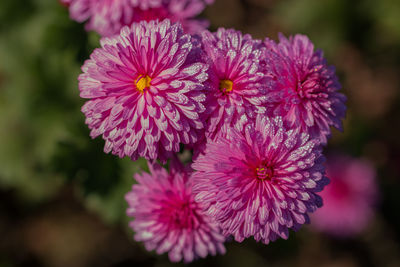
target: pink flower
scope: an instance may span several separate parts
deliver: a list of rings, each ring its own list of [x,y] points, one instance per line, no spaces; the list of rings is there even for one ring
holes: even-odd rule
[[[266,90],[263,80],[264,74],[262,73],[259,60],[262,54],[262,46],[260,41],[253,40],[250,35],[242,35],[240,31],[236,31],[232,29],[219,28],[217,32],[213,33],[205,30],[202,34],[203,47],[209,59],[209,63],[211,67],[209,71],[209,82],[210,92],[208,95],[210,99],[208,106],[208,117],[206,129],[206,135],[209,140],[214,140],[220,133],[223,128],[230,127],[236,127],[241,131],[246,123],[255,119],[257,113],[264,113],[265,109],[264,105],[265,99],[264,95]],[[201,150],[202,143],[198,146]]]
[[[216,255],[216,253],[225,254],[224,244],[225,239],[216,223],[203,210],[202,204],[195,202],[192,192],[192,183],[189,177],[189,172],[186,170],[175,160],[171,164],[169,173],[158,165],[153,165],[149,164],[150,174],[145,173],[141,175],[137,174],[135,177],[139,184],[133,185],[132,190],[125,196],[129,206],[127,210],[127,215],[135,218],[130,224],[135,233],[135,240],[144,242],[146,249],[150,251],[155,250],[159,254],[168,252],[171,261],[176,262],[182,259],[186,262],[190,262],[199,257],[204,258],[207,254]]]
[[[79,86],[82,98],[89,99],[82,108],[82,112],[86,115],[86,122],[91,130],[91,138],[101,135],[106,142],[104,149],[106,153],[110,152],[121,157],[128,156],[135,160],[140,156],[150,160],[159,159],[163,161],[171,157],[173,153],[179,151],[180,143],[186,144],[195,143],[198,138],[196,130],[204,128],[204,124],[199,115],[205,110],[204,104],[205,98],[203,83],[208,79],[207,72],[208,67],[202,60],[201,50],[189,34],[184,34],[180,24],[171,25],[170,21],[166,20],[162,22],[153,21],[148,23],[144,22],[123,28],[120,36],[101,39],[102,48],[96,49],[82,67],[83,73],[79,77]]]
[[[266,244],[280,237],[287,240],[289,234],[288,229],[298,230],[305,223],[309,222],[308,213],[312,212],[322,205],[322,200],[317,194],[328,183],[328,179],[324,176],[323,159],[318,141],[314,139],[310,139],[308,134],[299,132],[299,129],[286,130],[283,126],[282,118],[278,117],[271,119],[259,114],[255,123],[245,127],[245,135],[233,129],[228,130],[228,138],[221,137],[217,141],[208,143],[204,155],[200,155],[194,162],[192,166],[196,171],[193,175],[195,198],[199,203],[204,203],[210,215],[218,221],[225,235],[233,235],[236,241],[240,242],[249,237],[253,236],[257,241],[261,241]]]
[[[335,74],[335,70],[333,66],[328,66],[321,50],[314,51],[314,46],[306,36],[302,35],[296,35],[287,39],[283,35],[279,35],[280,42],[277,44],[267,38],[265,42],[268,49],[265,54],[265,58],[269,81],[270,90],[268,94],[268,116],[282,116],[287,124],[291,127],[300,127],[302,131],[306,131],[312,136],[319,139],[325,145],[331,132],[329,126],[333,126],[338,129],[342,129],[341,119],[344,118],[346,109],[345,105],[346,97],[338,91],[341,87]]]
[[[193,18],[202,12],[207,4],[210,4],[214,1],[192,0],[101,0],[60,0],[64,3],[69,5],[70,14],[71,18],[79,22],[87,21],[86,26],[87,30],[93,30],[104,36],[112,36],[119,33],[123,26],[129,26],[135,22],[157,20],[169,19],[173,22],[181,22],[185,31],[189,33],[195,33],[203,30],[209,25],[207,21],[198,20]]]
[[[327,160],[327,175],[332,182],[320,193],[324,201],[324,206],[315,213],[312,218],[312,226],[318,230],[340,237],[345,237],[357,234],[364,230],[374,214],[374,207],[377,201],[378,189],[375,180],[375,170],[368,162],[346,156],[337,156]]]

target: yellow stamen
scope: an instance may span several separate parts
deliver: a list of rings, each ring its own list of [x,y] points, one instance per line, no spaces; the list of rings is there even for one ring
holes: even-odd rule
[[[228,92],[232,91],[233,87],[233,82],[230,80],[221,80],[220,82],[219,89],[224,93],[230,93]]]
[[[274,172],[272,167],[263,167],[259,168],[256,168],[256,175],[259,180],[271,180],[273,178]]]
[[[142,93],[143,93],[145,89],[150,87],[152,79],[147,75],[145,76],[139,76],[137,80],[135,81],[137,90]]]

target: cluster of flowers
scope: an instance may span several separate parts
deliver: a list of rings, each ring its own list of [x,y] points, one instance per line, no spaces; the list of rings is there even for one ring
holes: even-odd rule
[[[95,49],[82,68],[83,73],[79,77],[80,97],[88,99],[82,108],[92,138],[102,136],[105,141],[104,151],[123,157],[127,156],[134,160],[144,156],[149,162],[150,174],[134,175],[137,182],[126,196],[129,206],[128,215],[134,217],[131,226],[136,233],[135,239],[144,242],[147,249],[162,253],[168,252],[171,260],[188,262],[208,254],[225,253],[224,242],[229,235],[239,242],[250,236],[266,244],[279,238],[288,239],[290,229],[296,230],[309,221],[309,215],[322,205],[322,199],[318,194],[329,182],[324,172],[322,149],[330,135],[330,126],[341,130],[341,121],[345,114],[345,96],[338,92],[340,87],[333,67],[327,64],[321,51],[317,50],[306,36],[298,35],[288,38],[281,35],[278,42],[268,39],[261,41],[235,30],[220,28],[215,32],[206,31],[207,23],[193,18],[211,1],[201,0],[62,0],[69,4],[71,17],[81,22],[87,21],[87,28],[96,30],[104,36],[101,40],[101,48]],[[193,150],[193,164],[183,167],[176,155],[183,149]],[[164,164],[169,160],[169,172],[158,164],[157,160]]]

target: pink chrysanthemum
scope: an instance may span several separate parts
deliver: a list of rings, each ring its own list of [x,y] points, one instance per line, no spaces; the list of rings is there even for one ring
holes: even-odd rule
[[[222,128],[229,126],[236,127],[239,129],[243,129],[244,124],[255,119],[257,113],[264,113],[265,109],[264,105],[265,99],[265,86],[263,82],[264,75],[261,71],[259,60],[262,54],[262,47],[260,41],[253,40],[250,35],[242,35],[240,31],[236,31],[232,29],[219,28],[217,32],[213,33],[205,30],[202,35],[203,48],[209,59],[209,63],[211,67],[209,71],[209,79],[210,91],[209,95],[210,101],[208,108],[209,116],[206,127],[207,137],[212,140],[216,138]]]
[[[129,224],[135,232],[135,240],[139,241],[143,241],[147,250],[155,250],[159,254],[168,252],[170,260],[176,262],[183,259],[186,262],[190,262],[199,257],[204,258],[208,254],[215,255],[218,253],[225,254],[224,244],[225,239],[216,223],[209,217],[203,209],[202,205],[194,201],[194,197],[192,193],[192,184],[189,178],[189,172],[185,170],[176,162],[172,161],[169,173],[158,165],[153,165],[149,164],[151,174],[134,175],[139,184],[133,185],[132,190],[126,196],[129,206],[127,214],[135,219]]]
[[[169,19],[173,22],[180,22],[187,33],[195,33],[203,30],[209,25],[207,21],[194,19],[194,17],[201,13],[207,4],[210,4],[214,1],[194,0],[60,0],[70,6],[70,14],[71,18],[79,22],[88,21],[86,25],[87,30],[92,30],[96,31],[103,36],[112,36],[119,33],[123,26],[129,26],[134,22]]]
[[[296,35],[288,39],[281,35],[279,45],[267,38],[265,42],[268,49],[265,54],[265,58],[269,81],[270,90],[268,94],[268,112],[269,116],[282,116],[286,122],[291,127],[300,127],[302,131],[306,131],[312,136],[321,140],[321,143],[326,144],[327,139],[330,135],[330,125],[338,129],[342,129],[341,119],[344,118],[346,108],[344,103],[346,99],[344,95],[338,92],[341,87],[335,74],[335,70],[333,66],[328,66],[321,50],[314,51],[314,46],[306,36],[302,35]]]
[[[240,242],[249,237],[253,236],[257,241],[261,241],[267,244],[280,237],[287,240],[289,234],[288,229],[298,230],[305,223],[309,222],[308,213],[315,211],[322,204],[322,200],[316,193],[321,191],[329,180],[324,176],[323,159],[320,147],[317,140],[309,138],[308,134],[299,132],[298,129],[286,130],[280,117],[271,119],[259,114],[254,125],[245,126],[245,135],[231,128],[227,138],[220,137],[217,141],[208,144],[204,155],[200,155],[192,166],[197,171],[193,173],[194,190],[196,197],[196,201],[207,204],[206,208],[211,216],[217,220],[225,235],[233,235],[236,241]]]
[[[375,180],[375,170],[368,162],[351,158],[347,156],[337,156],[327,160],[327,175],[332,182],[321,192],[321,196],[324,200],[324,206],[315,213],[312,217],[312,226],[317,229],[339,237],[347,237],[359,233],[364,230],[374,213],[374,205],[376,204],[378,192]]]
[[[129,155],[134,161],[140,156],[149,159],[159,159],[163,161],[171,157],[172,153],[179,151],[180,143],[189,144],[197,141],[196,130],[205,127],[199,116],[205,109],[203,103],[206,99],[203,84],[207,79],[207,73],[208,66],[203,62],[200,47],[196,46],[190,35],[184,34],[180,24],[171,25],[170,21],[166,20],[162,22],[153,21],[148,23],[144,22],[123,28],[120,35],[112,38],[102,38],[101,43],[102,48],[96,49],[82,67],[83,73],[79,76],[81,97],[89,99],[82,108],[82,112],[86,115],[86,122],[91,130],[91,138],[102,135],[106,142],[105,147],[105,153],[111,152],[121,157]]]

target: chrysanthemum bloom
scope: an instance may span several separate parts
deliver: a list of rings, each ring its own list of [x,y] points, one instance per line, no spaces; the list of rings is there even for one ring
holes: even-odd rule
[[[96,49],[82,67],[83,73],[79,76],[81,97],[89,99],[82,108],[82,112],[86,115],[86,122],[91,130],[91,138],[101,135],[106,140],[105,153],[111,152],[121,157],[129,156],[135,161],[139,156],[148,159],[158,159],[165,161],[175,152],[179,151],[180,143],[189,144],[197,141],[196,129],[201,129],[205,126],[199,115],[205,110],[204,103],[205,99],[203,83],[207,80],[207,73],[208,65],[203,62],[200,47],[196,47],[190,35],[184,34],[180,24],[172,24],[167,20],[161,22],[153,21],[148,23],[144,22],[123,28],[120,36],[101,39],[102,48]]]
[[[261,71],[259,60],[261,57],[263,49],[260,41],[253,40],[251,36],[232,29],[219,28],[217,32],[213,33],[205,30],[202,35],[203,48],[209,59],[210,68],[209,73],[209,94],[210,102],[207,106],[209,115],[206,128],[208,138],[214,140],[224,126],[229,126],[236,127],[241,130],[246,123],[255,119],[257,113],[265,113],[264,103],[266,90],[263,81],[264,75]]]
[[[338,156],[330,158],[327,162],[327,175],[332,182],[320,193],[324,201],[324,206],[315,213],[311,218],[312,226],[318,230],[340,237],[347,237],[359,233],[365,229],[374,214],[374,207],[376,203],[378,194],[378,189],[375,180],[375,170],[368,162],[346,156]]]
[[[135,219],[129,224],[136,233],[134,237],[136,241],[143,241],[147,250],[154,250],[159,254],[168,252],[170,260],[176,262],[183,259],[186,262],[190,262],[196,258],[204,258],[209,254],[214,255],[218,253],[225,254],[224,244],[225,239],[216,223],[212,219],[203,209],[202,204],[195,202],[192,192],[192,184],[189,178],[189,172],[176,164],[171,164],[169,173],[158,165],[149,165],[150,170],[150,174],[145,173],[141,175],[137,174],[135,177],[139,184],[133,185],[132,190],[125,196],[129,206],[127,214]]]
[[[257,241],[261,241],[266,244],[280,237],[287,240],[289,233],[289,229],[297,230],[304,224],[309,222],[309,213],[314,211],[322,205],[322,200],[317,194],[328,183],[328,179],[324,176],[323,158],[319,144],[316,139],[310,139],[308,134],[299,132],[299,129],[286,130],[280,117],[270,119],[259,114],[254,125],[245,126],[245,135],[231,128],[227,138],[220,137],[216,142],[208,143],[204,155],[200,155],[194,162],[192,166],[195,170],[193,176],[195,200],[205,204],[210,215],[218,221],[225,235],[233,235],[236,241],[240,242],[249,237],[253,236]]]
[[[201,13],[207,4],[210,4],[214,1],[192,0],[101,0],[61,0],[64,2],[70,2],[70,14],[71,18],[79,22],[83,22],[87,20],[86,29],[95,31],[104,36],[112,36],[119,33],[123,26],[129,26],[134,22],[169,19],[173,22],[180,22],[183,26],[184,30],[189,33],[195,33],[203,30],[209,25],[207,21],[195,19],[194,17]]]
[[[338,92],[341,87],[335,74],[335,70],[333,66],[328,66],[321,50],[314,51],[314,46],[306,36],[302,35],[296,35],[288,39],[281,35],[279,45],[267,38],[265,42],[268,49],[265,55],[265,60],[269,78],[268,109],[269,116],[282,116],[287,124],[291,127],[300,127],[302,131],[306,131],[315,138],[319,138],[325,145],[331,132],[329,126],[333,126],[341,131],[342,127],[341,119],[344,118],[346,108],[344,103],[346,99],[344,95]]]

